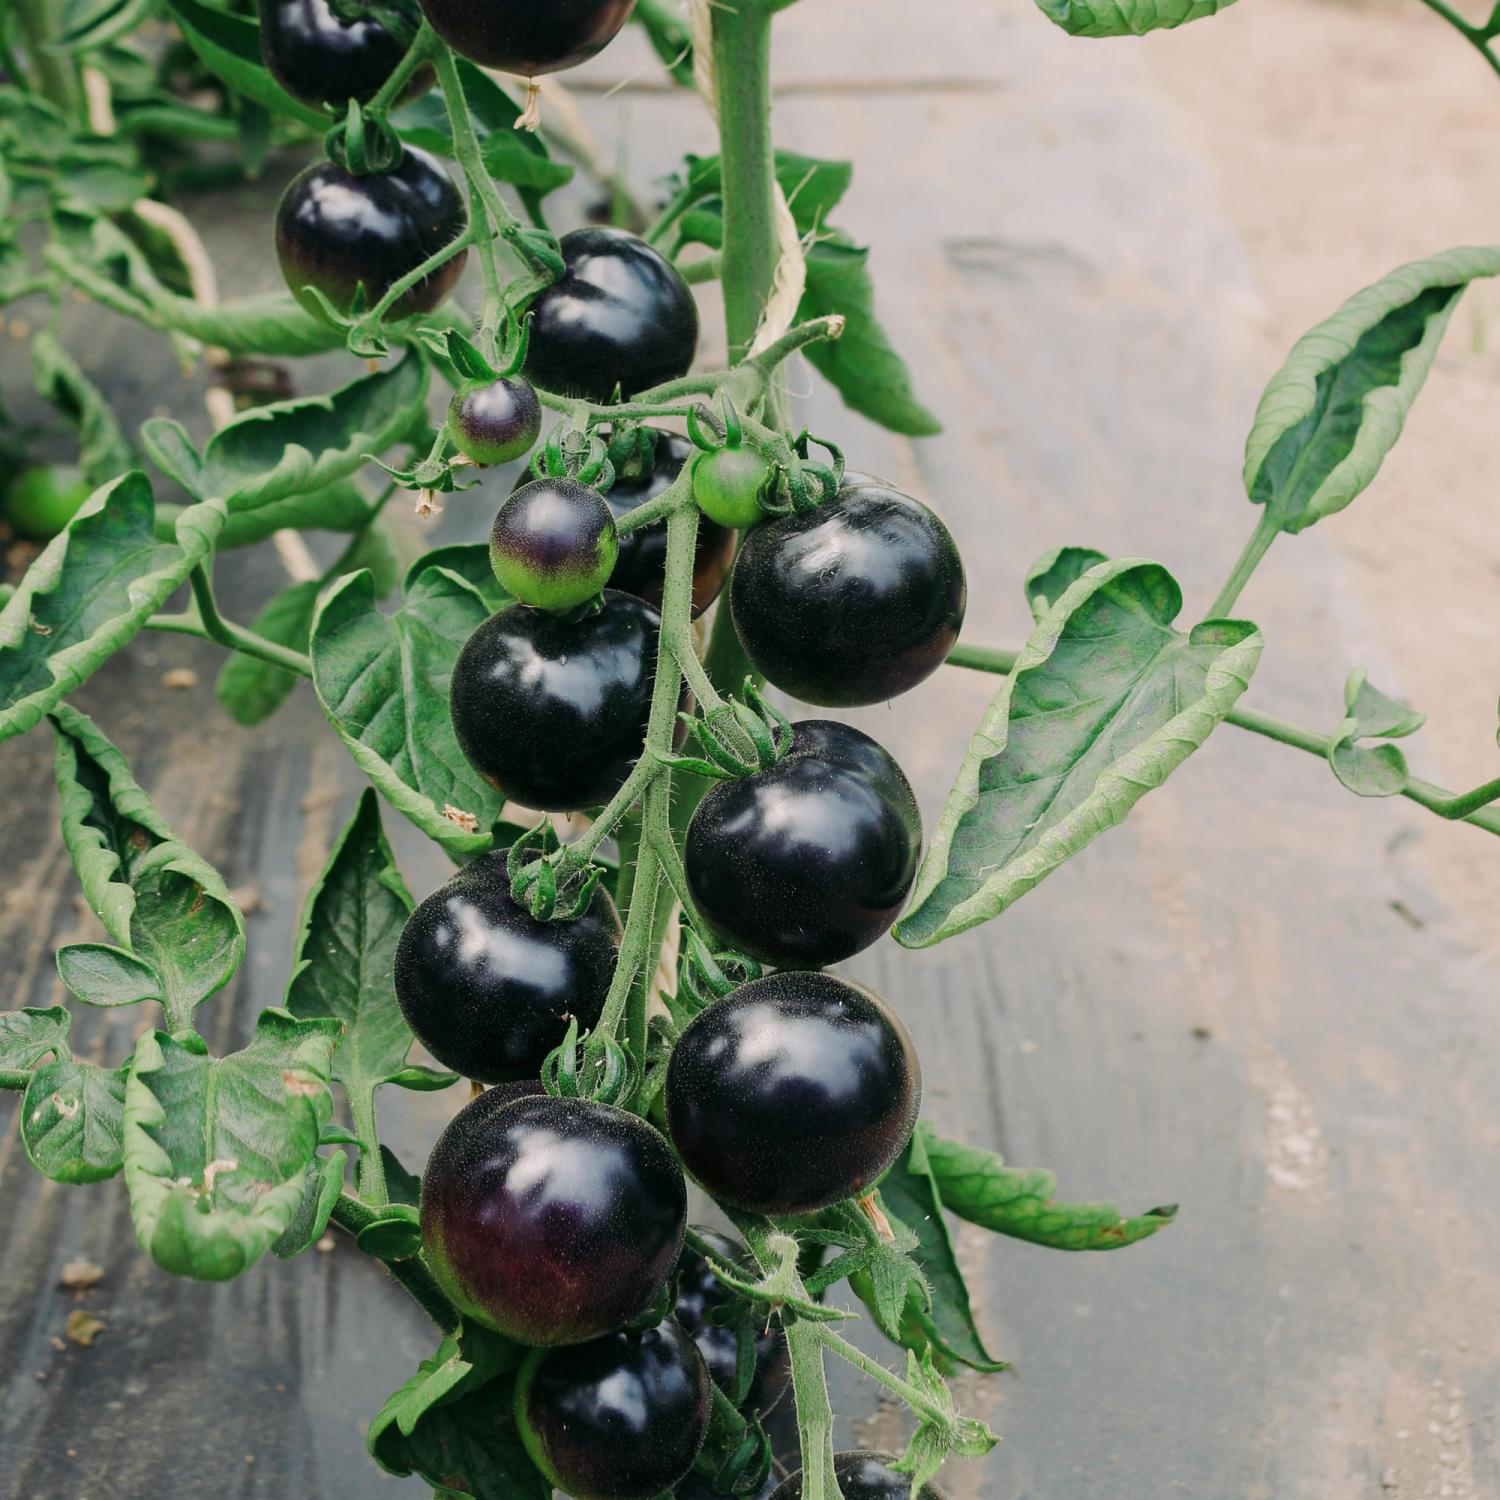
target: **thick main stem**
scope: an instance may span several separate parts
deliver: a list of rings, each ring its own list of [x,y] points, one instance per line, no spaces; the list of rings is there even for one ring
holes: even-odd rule
[[[379,1143],[373,1087],[349,1094],[354,1131],[359,1141],[360,1154],[357,1177],[360,1197],[367,1203],[378,1207],[386,1205],[389,1201],[385,1170]]]
[[[19,29],[29,65],[39,87],[47,99],[70,116],[77,111],[79,96],[77,75],[70,60],[52,51],[49,46],[52,30],[48,0],[11,0],[11,8]]]

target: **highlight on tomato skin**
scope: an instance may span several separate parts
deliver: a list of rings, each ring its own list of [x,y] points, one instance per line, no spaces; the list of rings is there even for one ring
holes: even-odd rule
[[[407,920],[396,949],[393,977],[398,1004],[414,1035],[442,1066],[485,1085],[536,1078],[548,1055],[563,1042],[571,1019],[587,1032],[598,1020],[613,976],[621,933],[620,919],[607,890],[596,888],[585,911],[565,922],[541,922],[513,898],[504,849],[480,855],[419,904]]]
[[[439,36],[461,55],[482,66],[530,78],[573,67],[600,52],[618,33],[632,12],[636,0],[421,0],[422,11]]]
[[[668,1318],[653,1328],[620,1332],[571,1348],[533,1351],[522,1365],[515,1392],[515,1419],[529,1455],[548,1480],[574,1500],[654,1500],[687,1476],[707,1436],[711,1404],[710,1374],[696,1345],[676,1322]]]
[[[684,1029],[670,1056],[664,1094],[669,1135],[688,1173],[723,1206],[766,1216],[800,1216],[858,1196],[872,1188],[908,1144],[921,1102],[921,1071],[913,1041],[899,1017],[870,990],[829,973],[786,970],[749,982],[699,1013]]]
[[[435,156],[408,146],[392,170],[359,176],[329,160],[305,168],[285,189],[275,216],[275,243],[278,262],[289,290],[309,313],[323,321],[328,319],[312,290],[319,291],[340,314],[350,312],[362,287],[364,307],[374,306],[394,284],[463,234],[468,226],[467,206],[453,179]],[[389,311],[392,321],[432,311],[447,297],[461,276],[468,249],[460,251],[405,292]]]
[[[447,429],[450,440],[459,451],[480,466],[492,466],[509,462],[524,455],[535,445],[540,432],[542,412],[536,392],[526,381],[502,376],[492,380],[469,379],[455,390],[447,409]]]
[[[445,1294],[463,1314],[521,1343],[546,1347],[584,1343],[621,1328],[644,1313],[660,1297],[677,1260],[686,1226],[686,1182],[670,1146],[652,1126],[638,1117],[593,1101],[489,1090],[466,1105],[438,1138],[422,1178],[421,1227],[425,1257]]]

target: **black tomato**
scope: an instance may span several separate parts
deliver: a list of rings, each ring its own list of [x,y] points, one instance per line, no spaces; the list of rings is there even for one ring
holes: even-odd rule
[[[791,1378],[790,1357],[786,1337],[778,1323],[770,1325],[717,1279],[707,1261],[692,1247],[685,1244],[679,1264],[677,1299],[673,1315],[695,1342],[716,1385],[727,1395],[733,1394],[738,1360],[739,1336],[737,1327],[713,1321],[715,1312],[739,1306],[753,1331],[754,1371],[743,1406],[764,1418],[783,1397]],[[697,1231],[725,1265],[745,1267],[747,1280],[756,1279],[745,1247],[727,1235],[701,1227]]]
[[[701,1355],[684,1330],[669,1319],[649,1330],[618,1332],[572,1348],[534,1351],[521,1366],[515,1394],[515,1417],[527,1451],[545,1477],[574,1500],[654,1500],[689,1473],[707,1434],[711,1401],[711,1383]]]
[[[488,68],[530,77],[572,67],[601,51],[619,32],[634,7],[634,0],[421,0],[421,8],[436,32],[459,54]]]
[[[502,586],[521,603],[552,611],[568,611],[596,597],[610,578],[620,546],[613,515],[598,492],[570,478],[548,476],[517,488],[502,505],[492,528],[490,547],[491,567]]]
[[[367,103],[379,90],[404,56],[406,47],[372,16],[346,22],[335,14],[326,0],[262,0],[260,7],[260,39],[263,58],[269,70],[287,94],[314,108],[329,104],[342,111],[351,98]],[[431,67],[419,68],[401,94],[402,103],[423,93],[435,80]]]
[[[618,555],[610,583],[613,588],[635,595],[659,610],[663,595],[667,531],[664,519],[620,537]],[[676,478],[695,450],[684,437],[653,428],[654,461],[650,472],[634,477],[622,473],[603,497],[617,521],[642,504],[662,494]],[[695,554],[692,605],[693,617],[701,615],[718,596],[734,560],[736,533],[704,517],[700,519]],[[516,479],[516,490],[532,480],[530,471],[525,471]]]
[[[845,1500],[907,1500],[911,1492],[911,1476],[898,1473],[891,1466],[897,1461],[893,1456],[870,1452],[856,1451],[836,1454],[834,1460],[835,1475]],[[800,1469],[774,1491],[771,1500],[801,1500],[803,1489]],[[918,1500],[945,1500],[944,1493],[929,1481],[918,1493]]]
[[[532,301],[526,373],[538,386],[555,393],[603,403],[619,387],[627,398],[651,386],[687,374],[696,350],[699,324],[693,293],[673,264],[643,240],[625,231],[604,227],[584,227],[562,236],[559,246],[567,269],[562,279],[538,293]]]
[[[740,951],[777,966],[820,967],[845,959],[876,941],[895,919],[914,879],[922,837],[920,814],[908,781],[893,758],[872,739],[848,725],[816,720],[796,723],[791,751],[769,769],[714,785],[692,815],[685,847],[685,870],[694,900],[707,922]]]
[[[492,381],[470,380],[459,387],[450,400],[447,415],[447,433],[456,447],[478,465],[489,466],[508,462],[528,452],[537,440],[541,424],[541,407],[534,390],[524,381],[502,377]]]
[[[581,1343],[621,1327],[653,1305],[671,1273],[685,1230],[686,1184],[668,1143],[640,1118],[593,1101],[536,1095],[517,1098],[504,1088],[481,1094],[450,1121],[434,1148],[422,1180],[421,1225],[424,1249],[434,1275],[459,1311],[518,1341],[541,1346]]]
[[[736,630],[753,663],[773,684],[800,700],[816,705],[851,706],[882,702],[915,686],[938,668],[955,642],[965,613],[966,581],[958,549],[949,531],[931,510],[880,481],[850,475],[834,500],[810,512],[770,520],[748,534],[735,566],[729,594]]]
[[[450,681],[450,709],[459,745],[475,769],[509,799],[538,810],[569,811],[601,805],[619,788],[643,750],[654,679],[660,616],[637,598],[609,589],[599,610],[574,620],[522,605],[508,606],[479,626],[460,652]]]
[[[613,973],[620,934],[619,917],[607,892],[596,890],[586,911],[572,920],[540,922],[512,898],[504,852],[493,852],[478,857],[416,907],[402,931],[395,956],[394,984],[403,1015],[418,1039],[441,1064],[470,1079],[491,1084],[537,1076],[546,1055],[563,1042],[571,1017],[586,1031],[598,1021]]]
[[[307,168],[287,186],[278,207],[274,229],[278,261],[288,287],[307,310],[321,319],[324,314],[309,289],[320,291],[340,312],[349,311],[362,284],[366,308],[374,305],[395,282],[466,231],[468,219],[463,197],[442,165],[428,153],[408,147],[393,171],[357,177],[329,160]],[[402,295],[390,311],[397,319],[432,310],[447,296],[461,274],[467,251],[461,251]]]
[[[867,1191],[904,1149],[916,1120],[921,1091],[920,1069],[911,1039],[901,1021],[870,991],[827,973],[784,971],[752,981],[699,1013],[683,1032],[670,1057],[665,1095],[669,1132],[686,1169],[720,1203],[752,1213],[782,1216],[808,1213]]]

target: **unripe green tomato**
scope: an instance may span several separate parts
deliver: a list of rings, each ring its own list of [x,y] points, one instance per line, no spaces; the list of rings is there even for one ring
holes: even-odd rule
[[[42,465],[27,469],[10,485],[5,496],[5,513],[15,531],[21,536],[35,540],[48,540],[62,531],[91,493],[80,469],[69,465]]]
[[[502,505],[492,529],[490,552],[492,567],[501,585],[519,602],[545,610],[562,612],[583,604],[598,595],[608,581],[618,556],[619,538],[614,517],[598,492],[567,477],[549,477],[532,481],[514,492]]]
[[[477,379],[466,382],[455,391],[447,410],[447,431],[454,446],[480,466],[503,464],[526,454],[536,442],[541,427],[541,408],[534,389],[525,381],[501,377],[491,381]]]
[[[751,527],[765,518],[760,499],[768,490],[773,478],[772,465],[760,454],[750,447],[724,447],[701,455],[694,460],[692,479],[694,500],[704,515],[723,526],[739,529]]]

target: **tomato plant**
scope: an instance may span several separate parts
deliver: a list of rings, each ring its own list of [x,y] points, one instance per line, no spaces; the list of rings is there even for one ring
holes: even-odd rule
[[[70,1187],[122,1176],[140,1249],[167,1273],[213,1282],[312,1248],[334,1224],[417,1300],[442,1342],[369,1424],[374,1460],[449,1497],[709,1500],[938,1500],[941,1465],[990,1453],[997,1436],[958,1409],[947,1375],[993,1370],[949,1233],[950,1218],[1047,1247],[1109,1251],[1150,1238],[1175,1217],[1057,1200],[1053,1179],[937,1133],[904,1013],[923,1002],[894,963],[885,996],[829,970],[885,937],[922,949],[994,919],[1114,825],[1226,724],[1326,761],[1342,786],[1500,834],[1500,777],[1457,794],[1412,775],[1399,744],[1422,720],[1354,671],[1329,734],[1243,704],[1265,641],[1238,601],[1272,546],[1350,507],[1392,449],[1467,284],[1500,273],[1500,246],[1448,250],[1392,271],[1315,326],[1271,376],[1247,440],[1243,478],[1256,524],[1216,598],[1189,602],[1163,563],[1062,545],[1023,576],[1034,625],[1014,650],[961,639],[971,583],[997,588],[1008,554],[964,558],[940,514],[798,422],[787,362],[805,358],[854,410],[912,438],[939,428],[877,319],[864,249],[828,223],[854,168],[774,149],[769,46],[781,0],[691,1],[686,28],[653,0],[634,7],[676,85],[697,89],[718,130],[716,154],[687,157],[644,233],[604,224],[553,232],[547,198],[588,154],[551,117],[536,81],[605,48],[633,14],[628,0],[171,0],[84,5],[18,0],[0,14],[0,301],[45,307],[30,345],[37,389],[75,438],[77,466],[33,465],[6,489],[8,523],[46,544],[0,609],[0,740],[44,725],[53,737],[63,837],[97,929],[56,951],[59,981],[82,1006],[159,1008],[113,1052],[76,1036],[71,1005],[0,1011],[0,1073],[29,1163]],[[178,837],[107,734],[69,698],[142,631],[196,635],[230,653],[217,693],[236,721],[258,723],[303,681],[369,787],[307,895],[284,998],[232,1052],[198,1014],[245,962],[243,907],[213,866]],[[830,708],[887,703],[948,668],[991,674],[997,685],[928,836],[903,767],[862,729],[784,714],[766,691]],[[94,300],[212,371],[209,439],[160,414],[127,435],[54,314],[70,299]],[[262,244],[285,289],[223,302],[185,204],[192,170],[238,181],[278,151],[299,159]],[[337,559],[274,596],[250,626],[225,616],[214,569],[262,543],[297,552],[302,531],[346,536]],[[828,1359],[866,1375],[911,1419],[901,1454],[834,1453]],[[1231,0],[1037,0],[1046,17],[1079,36],[1135,35],[1213,15]],[[377,1091],[452,1087],[471,1088],[414,1175],[381,1143]],[[398,585],[384,509],[400,495],[476,516],[472,539],[424,551]],[[384,830],[393,815],[429,837],[459,868],[414,901]],[[349,362],[336,389],[293,397],[243,379],[315,354]],[[906,1359],[898,1371],[837,1330],[843,1286]],[[718,282],[728,367],[701,358],[699,300]],[[1425,0],[1499,71],[1500,10],[1483,26]],[[492,514],[473,470],[528,459]],[[690,1178],[739,1236],[688,1224]],[[774,1450],[763,1419],[789,1411],[800,1455]],[[522,102],[488,68],[527,79]]]

